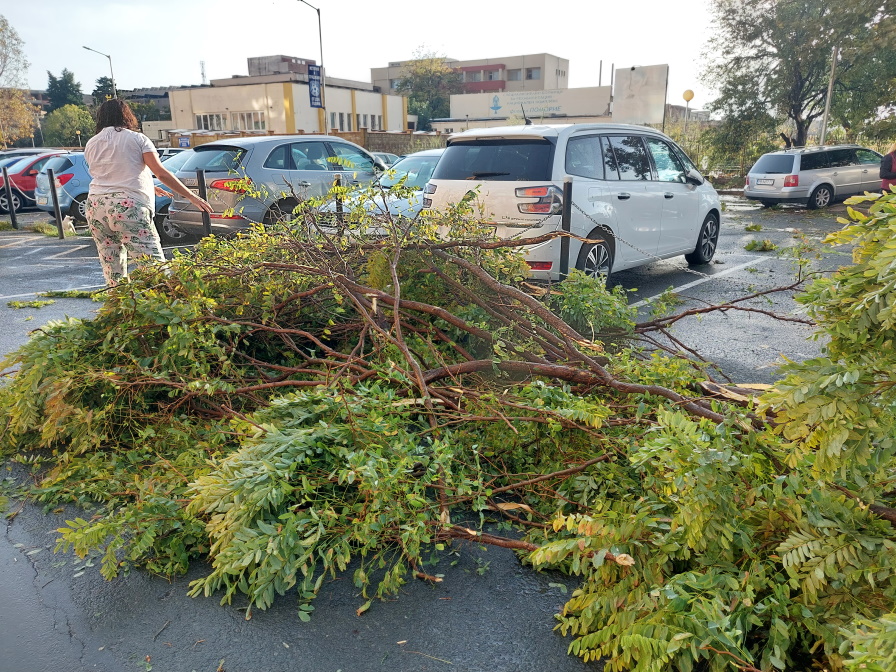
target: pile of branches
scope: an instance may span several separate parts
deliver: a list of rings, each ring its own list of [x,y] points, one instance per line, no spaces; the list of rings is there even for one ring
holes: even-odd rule
[[[207,557],[213,569],[191,585],[192,594],[244,595],[251,608],[267,608],[278,594],[295,591],[305,620],[326,575],[352,569],[364,599],[394,594],[408,578],[440,579],[427,565],[432,551],[464,539],[516,549],[528,563],[581,575],[582,585],[559,616],[559,629],[573,637],[570,651],[587,659],[611,657],[608,670],[785,669],[820,661],[840,667],[848,660],[849,624],[862,617],[872,623],[893,609],[896,587],[889,557],[893,541],[886,490],[891,461],[870,459],[819,471],[813,446],[794,447],[788,428],[795,427],[796,402],[782,398],[762,405],[712,379],[710,366],[679,345],[669,328],[685,315],[658,317],[637,325],[623,293],[576,273],[558,286],[528,285],[518,241],[494,240],[467,212],[453,212],[441,221],[377,222],[361,208],[334,229],[309,209],[284,227],[226,240],[211,238],[163,267],[147,268],[108,294],[95,319],[47,325],[4,364],[16,372],[2,391],[2,449],[41,473],[32,495],[43,502],[76,502],[91,511],[62,529],[58,548],[102,556],[102,573],[110,579],[133,563],[161,573],[183,573],[192,559]],[[754,296],[691,312],[750,310],[787,320],[755,306]],[[499,536],[487,526],[497,520],[515,531]]]

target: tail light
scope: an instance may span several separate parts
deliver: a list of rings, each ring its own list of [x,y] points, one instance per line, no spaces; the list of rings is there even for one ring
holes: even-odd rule
[[[246,178],[242,178],[240,179],[220,179],[212,181],[208,186],[209,188],[237,193],[244,193],[248,191],[252,185],[251,179]]]
[[[548,186],[524,187],[515,189],[515,195],[519,198],[533,198],[538,199],[534,202],[518,204],[518,209],[521,213],[540,214],[560,214],[562,207],[562,191],[554,185],[546,185]]]
[[[57,176],[55,180],[56,188],[58,188],[67,183],[75,176],[71,174],[64,174]]]
[[[547,262],[525,261],[532,271],[550,271],[554,262]]]
[[[783,186],[786,187],[795,187],[799,186],[799,174],[789,175],[785,176]]]
[[[745,187],[749,187],[750,185],[750,179],[748,174],[745,179]]]

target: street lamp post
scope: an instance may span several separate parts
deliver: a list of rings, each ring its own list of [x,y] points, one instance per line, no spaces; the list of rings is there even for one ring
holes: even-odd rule
[[[326,103],[324,66],[323,59],[322,34],[321,17],[320,9],[312,5],[305,0],[298,0],[313,9],[317,12],[319,33],[320,57],[321,81],[321,101],[323,105],[324,117],[324,133],[328,135],[328,121]]]
[[[117,98],[117,92],[114,79],[114,75],[112,67],[112,60],[110,55],[91,48],[86,46],[83,46],[84,49],[94,52],[106,57],[109,61],[110,69],[110,73],[113,92],[113,98]]]
[[[684,123],[684,130],[683,134],[686,141],[687,135],[687,129],[689,118],[689,106],[690,102],[694,97],[694,92],[689,89],[683,92],[683,98],[686,102],[686,111]]]
[[[83,148],[81,141],[81,130],[79,129],[75,131],[76,133],[79,145],[79,148]]]

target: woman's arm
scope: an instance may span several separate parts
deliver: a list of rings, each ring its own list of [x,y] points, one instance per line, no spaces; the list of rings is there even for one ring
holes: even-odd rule
[[[187,187],[174,175],[164,167],[158,156],[157,152],[143,152],[144,163],[152,172],[157,178],[161,182],[188,200],[199,209],[209,213],[213,212],[213,207],[206,201],[195,194]]]
[[[881,179],[896,179],[896,171],[894,171],[893,160],[893,154],[887,154],[881,159],[880,173],[879,175]]]

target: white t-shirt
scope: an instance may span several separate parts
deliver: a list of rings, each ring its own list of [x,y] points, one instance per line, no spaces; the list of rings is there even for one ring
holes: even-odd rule
[[[126,129],[117,129],[113,127],[106,127],[86,143],[84,154],[92,179],[89,189],[89,195],[107,194],[119,192],[154,211],[155,197],[152,173],[144,162],[143,153],[157,151],[151,141],[143,134]]]

